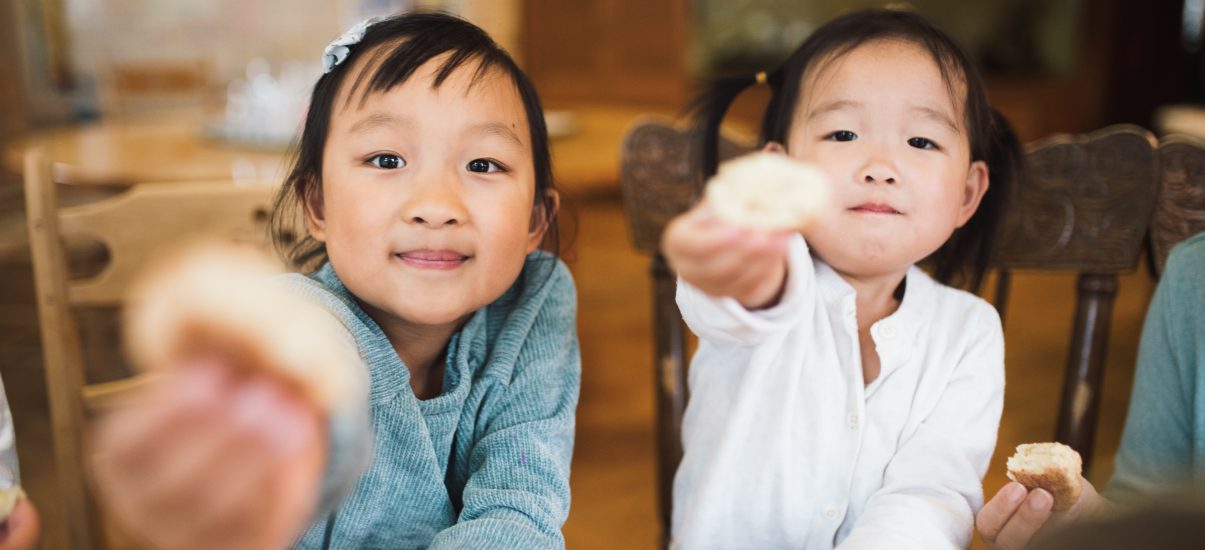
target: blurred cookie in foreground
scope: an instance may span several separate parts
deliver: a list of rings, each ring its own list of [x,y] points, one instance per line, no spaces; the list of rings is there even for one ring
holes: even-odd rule
[[[350,334],[333,314],[286,289],[273,278],[283,271],[279,265],[254,248],[214,241],[187,246],[146,272],[127,298],[125,333],[127,351],[135,367],[149,372],[184,363],[190,358],[215,356],[245,374],[266,373],[288,384],[322,410],[329,411],[358,403],[365,396],[360,356]]]
[[[21,486],[15,486],[8,488],[0,488],[0,523],[6,522],[11,514],[17,502],[22,499],[27,498]]]
[[[1050,493],[1054,498],[1053,511],[1058,512],[1064,511],[1071,507],[1079,498],[1082,488],[1081,480],[1082,460],[1079,454],[1067,445],[1055,442],[1018,445],[1015,454],[1007,460],[1007,477],[1031,489],[1040,488]]]
[[[706,196],[709,205],[718,217],[733,223],[762,230],[784,230],[804,228],[822,214],[831,199],[826,174],[818,167],[792,159],[786,155],[761,152],[734,159],[721,165],[716,175],[707,183]]]

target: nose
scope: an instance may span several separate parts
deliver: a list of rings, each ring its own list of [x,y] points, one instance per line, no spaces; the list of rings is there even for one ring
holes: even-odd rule
[[[414,189],[404,204],[401,215],[408,223],[435,228],[449,227],[463,225],[467,218],[467,211],[461,195],[462,190],[459,180],[452,174],[441,174],[421,182],[416,182]]]
[[[864,183],[879,183],[896,184],[898,175],[896,168],[892,162],[883,154],[877,152],[861,167],[861,178]]]

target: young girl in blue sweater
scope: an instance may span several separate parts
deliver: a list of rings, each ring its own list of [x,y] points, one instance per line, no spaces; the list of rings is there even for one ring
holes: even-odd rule
[[[98,441],[105,456],[96,470],[108,511],[136,537],[156,547],[455,548],[561,548],[569,503],[569,470],[580,375],[574,286],[564,265],[540,246],[555,239],[558,196],[553,186],[547,134],[539,101],[530,81],[482,30],[452,16],[418,13],[360,25],[326,48],[326,72],[315,85],[296,163],[277,200],[278,214],[300,207],[309,233],[290,253],[295,266],[318,268],[307,275],[286,275],[279,282],[325,308],[341,322],[358,347],[363,364],[331,366],[368,371],[367,410],[320,414],[274,379],[238,376],[228,365],[205,361],[180,367],[145,404],[110,418]]]

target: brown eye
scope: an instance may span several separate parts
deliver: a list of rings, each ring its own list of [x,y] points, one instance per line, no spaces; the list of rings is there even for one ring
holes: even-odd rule
[[[923,149],[938,149],[937,144],[927,138],[919,137],[913,137],[908,140],[908,144],[914,148]]]
[[[828,139],[833,141],[844,142],[856,140],[858,136],[851,131],[844,130],[840,130],[829,134]]]
[[[379,154],[381,155],[376,155],[369,159],[369,163],[379,168],[390,170],[397,169],[405,166],[405,162],[400,156],[389,154]]]
[[[487,173],[503,171],[503,168],[497,162],[486,159],[474,159],[468,163],[467,168],[468,171],[478,173]]]

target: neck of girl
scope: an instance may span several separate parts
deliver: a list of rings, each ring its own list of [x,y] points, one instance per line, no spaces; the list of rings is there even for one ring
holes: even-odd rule
[[[450,323],[435,325],[426,325],[411,323],[393,316],[381,315],[366,309],[381,328],[393,348],[409,371],[411,388],[419,400],[431,399],[440,395],[443,390],[447,349],[452,336],[457,331],[468,321],[469,315]]]
[[[881,370],[879,357],[869,329],[872,325],[892,314],[898,309],[903,297],[903,286],[907,270],[899,272],[862,276],[838,272],[841,277],[855,290],[858,333],[861,353],[864,384],[869,384],[877,378]]]

